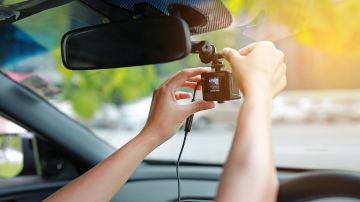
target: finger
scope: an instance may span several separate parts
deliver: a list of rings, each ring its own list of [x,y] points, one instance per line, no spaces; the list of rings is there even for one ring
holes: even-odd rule
[[[276,71],[275,75],[272,78],[272,85],[273,93],[273,97],[276,97],[279,93],[281,90],[281,88],[283,77],[286,77],[285,72],[285,70],[282,64],[281,67],[279,67]]]
[[[156,97],[156,91],[153,91],[153,94],[151,103],[149,113],[148,115],[150,115],[152,112]]]
[[[235,66],[239,65],[240,62],[243,57],[239,52],[234,49],[230,48],[224,48],[221,52],[222,56],[229,62],[231,63],[231,66]]]
[[[192,94],[191,93],[178,91],[178,92],[175,93],[175,96],[176,100],[184,99],[188,99],[192,97]]]
[[[182,84],[181,87],[184,87],[194,89],[197,84],[198,83],[194,82],[184,81],[186,82]]]
[[[286,66],[283,62],[281,65],[277,67],[274,73],[272,78],[274,82],[278,80],[285,74],[286,74]]]
[[[184,69],[178,73],[176,74],[167,81],[166,82],[166,83],[169,87],[171,90],[175,90],[178,86],[179,87],[189,79],[195,76],[211,71],[212,70],[208,67],[197,67],[199,68],[194,68]]]
[[[192,77],[187,80],[187,81],[194,82],[199,82],[201,79],[201,75],[197,75],[197,76]]]
[[[197,86],[197,89],[198,90],[202,89],[202,86],[200,85],[196,86],[198,85],[197,84],[197,82],[191,82],[187,81],[182,85],[180,86],[182,87],[194,89],[196,87]]]
[[[281,76],[287,75],[286,74],[287,67],[285,63],[283,63],[281,64],[279,70],[280,68],[280,72]]]
[[[274,98],[280,94],[285,88],[287,84],[287,80],[286,76],[283,76],[277,84],[274,90],[274,95],[273,99]]]
[[[202,100],[198,100],[198,101],[193,102],[187,105],[181,106],[184,107],[187,113],[187,115],[190,115],[195,113],[199,111],[210,109],[214,108],[216,103]]]
[[[276,71],[272,79],[272,86],[274,94],[273,96],[276,97],[283,89],[286,85],[287,81],[286,80],[286,68],[287,68],[285,63],[282,63],[276,70]]]
[[[252,43],[247,46],[242,48],[238,51],[240,55],[245,56],[246,56],[251,53],[254,48],[256,47],[256,43]]]
[[[240,55],[245,56],[246,56],[251,53],[254,49],[261,46],[266,47],[264,46],[275,48],[275,46],[273,42],[269,41],[262,41],[258,42],[252,43],[248,45],[247,46],[242,48],[238,51]]]

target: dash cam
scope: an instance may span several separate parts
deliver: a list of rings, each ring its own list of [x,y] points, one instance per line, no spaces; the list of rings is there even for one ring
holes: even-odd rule
[[[203,100],[210,101],[216,101],[220,103],[230,100],[239,99],[241,98],[238,86],[236,84],[231,73],[225,70],[221,69],[225,67],[222,61],[223,58],[220,54],[216,53],[216,48],[207,41],[202,41],[198,42],[192,42],[192,53],[198,53],[201,61],[206,64],[212,62],[211,66],[212,70],[211,72],[201,74],[201,81],[203,97]]]
[[[234,81],[231,73],[227,71],[217,71],[219,72],[214,72],[204,73],[201,75],[202,87],[203,99],[207,101],[218,101],[220,102],[230,100],[238,99],[240,98],[239,89],[236,85]]]

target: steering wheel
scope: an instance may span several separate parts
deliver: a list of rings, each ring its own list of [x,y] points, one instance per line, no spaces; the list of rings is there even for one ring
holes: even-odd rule
[[[356,172],[346,171],[316,171],[312,172],[307,172],[296,177],[281,183],[280,190],[278,197],[278,202],[293,202],[306,201],[330,197],[346,197],[351,198],[360,199],[360,173]]]

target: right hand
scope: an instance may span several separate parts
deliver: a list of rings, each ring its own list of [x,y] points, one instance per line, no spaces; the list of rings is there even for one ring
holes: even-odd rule
[[[238,51],[230,48],[225,48],[221,53],[225,59],[231,63],[232,70],[234,78],[245,98],[250,94],[255,93],[272,93],[270,94],[273,98],[285,88],[287,82],[286,77],[286,66],[284,63],[284,54],[274,46],[275,45],[271,42],[264,41],[251,44],[243,48]]]
[[[176,89],[180,87],[185,87],[194,89],[196,87],[196,83],[201,80],[201,74],[210,71],[210,68],[199,67],[195,68],[184,69],[171,77],[161,85],[154,92],[153,98],[147,122],[143,130],[151,130],[155,132],[149,134],[158,134],[160,144],[172,137],[186,118],[199,111],[210,109],[215,107],[214,102],[210,102],[202,100],[198,100],[194,102],[184,105],[178,104],[176,100],[183,99],[187,99],[192,97],[191,93],[180,92]]]

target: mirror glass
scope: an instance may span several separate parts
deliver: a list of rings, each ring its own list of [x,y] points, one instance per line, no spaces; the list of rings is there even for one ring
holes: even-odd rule
[[[110,23],[83,28],[71,31],[64,35],[62,42],[62,56],[64,65],[68,68],[74,70],[98,69],[124,67],[163,63],[181,59],[189,54],[191,47],[190,34],[188,26],[182,19],[175,17],[165,17],[161,18],[138,20],[133,20],[125,22]]]

